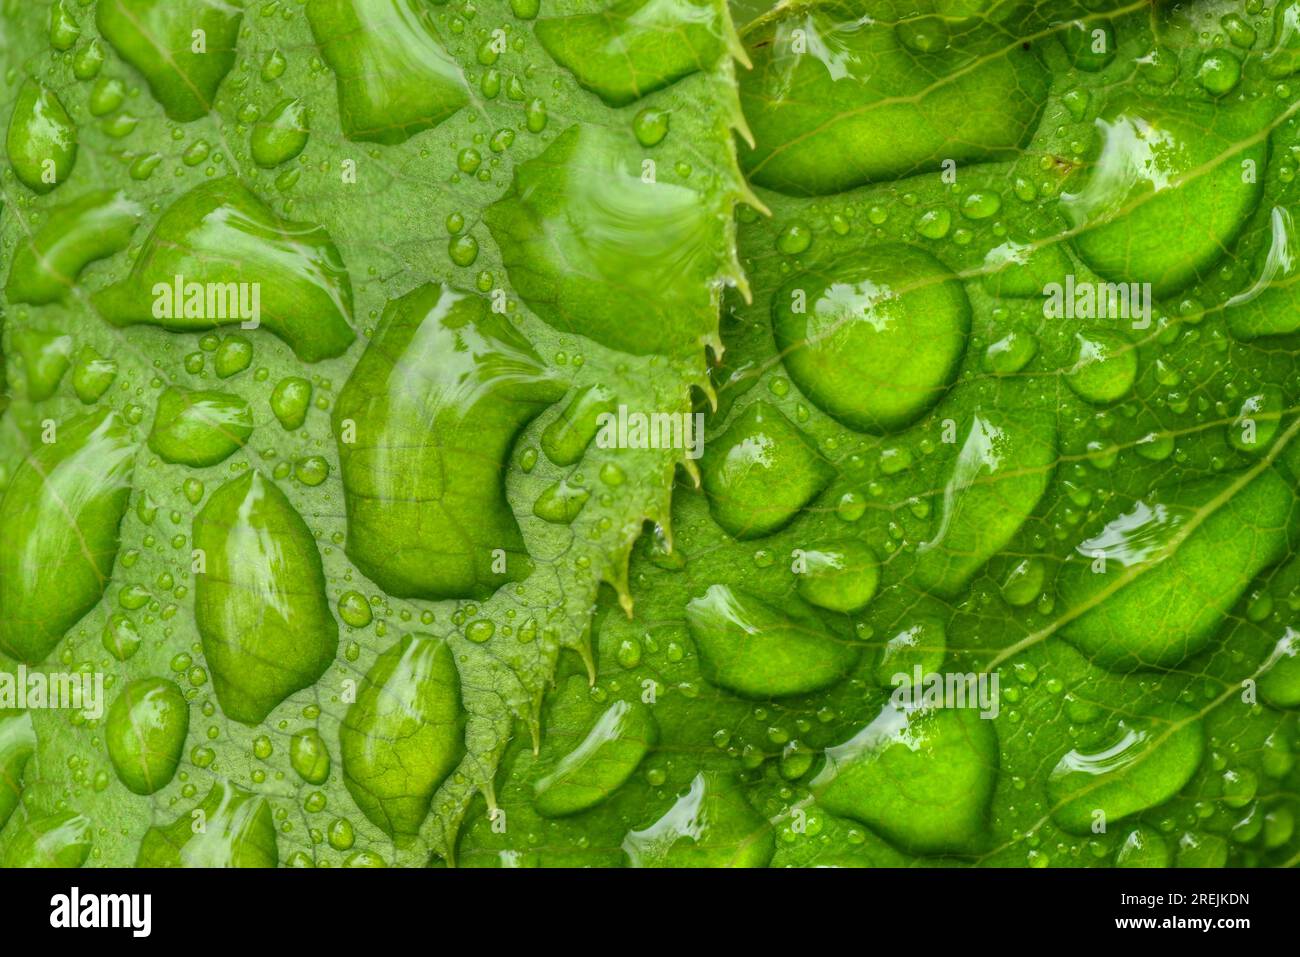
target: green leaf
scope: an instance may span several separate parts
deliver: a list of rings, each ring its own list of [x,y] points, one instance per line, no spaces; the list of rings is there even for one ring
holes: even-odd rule
[[[717,2],[318,0],[281,6],[102,0],[92,5],[6,4],[0,17],[0,126],[7,130],[0,222],[5,402],[0,449],[0,863],[203,866],[1293,866],[1300,861],[1297,485],[1300,480],[1300,328],[1295,317],[1296,3],[965,0],[721,4]],[[17,689],[18,675],[105,677],[102,699],[63,710]],[[198,16],[209,17],[206,56],[190,52]]]
[[[0,505],[9,543],[0,558],[0,708],[28,707],[0,724],[0,859],[118,865],[453,863],[465,815],[494,800],[499,762],[512,741],[540,739],[544,701],[565,649],[591,662],[591,611],[608,585],[631,613],[628,555],[646,523],[667,525],[680,448],[621,449],[596,440],[601,411],[691,414],[692,389],[708,390],[706,346],[715,347],[723,288],[744,285],[734,254],[734,205],[750,197],[735,156],[734,30],[721,2],[661,7],[629,92],[611,107],[545,47],[527,4],[370,0],[311,0],[263,17],[260,4],[118,0],[84,4],[3,4],[0,24],[0,129],[6,130],[0,216],[5,404],[0,430]],[[569,813],[634,770],[654,718],[637,702],[637,721],[548,789],[551,810]],[[38,674],[103,676],[102,708],[57,709],[17,695],[20,660]],[[547,21],[601,17],[599,1],[549,3]],[[655,38],[690,35],[691,68],[658,56]],[[540,519],[557,487],[583,490],[582,509]],[[207,837],[191,833],[191,811],[207,815]]]

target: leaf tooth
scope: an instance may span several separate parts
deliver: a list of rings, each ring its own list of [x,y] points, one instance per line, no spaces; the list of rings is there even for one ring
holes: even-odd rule
[[[730,11],[729,5],[725,3],[719,3],[725,44],[727,51],[735,61],[740,63],[747,69],[752,69],[752,64],[740,38]]]
[[[701,475],[698,467],[693,460],[684,458],[678,463],[690,478],[695,489],[700,489],[702,481]]]
[[[591,632],[589,626],[584,631],[582,638],[574,648],[580,656],[587,670],[589,686],[595,686],[597,671],[595,659],[591,643]]]

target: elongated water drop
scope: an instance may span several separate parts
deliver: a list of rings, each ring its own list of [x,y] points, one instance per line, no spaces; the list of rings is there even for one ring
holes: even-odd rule
[[[28,80],[20,89],[14,103],[7,135],[7,152],[13,172],[24,185],[38,194],[47,194],[68,179],[76,160],[78,147],[78,131],[56,93],[34,80]]]
[[[1008,543],[1032,513],[1047,487],[1057,460],[1055,409],[1042,409],[1029,393],[1009,386],[991,401],[964,405],[973,409],[946,481],[931,537],[917,547],[915,573],[918,584],[944,598],[957,595],[985,563]]]
[[[151,827],[144,835],[134,866],[154,868],[171,867],[234,868],[275,867],[278,861],[277,837],[270,806],[266,799],[229,782],[218,780],[201,803],[192,811],[183,813],[170,824]],[[201,831],[194,826],[199,819],[203,824]]]
[[[446,642],[423,634],[407,635],[378,658],[363,682],[339,732],[345,785],[366,817],[391,836],[414,836],[429,810],[434,792],[459,761],[464,751],[464,717],[460,702],[460,679],[452,653]]]
[[[372,580],[397,597],[485,597],[502,584],[527,576],[530,565],[515,518],[504,496],[503,469],[516,434],[536,415],[563,395],[566,388],[549,374],[534,351],[504,316],[489,311],[485,300],[440,286],[425,285],[390,303],[371,342],[339,396],[334,414],[348,517],[347,553]]]
[[[293,735],[290,746],[290,762],[295,772],[307,783],[321,785],[328,779],[331,766],[331,757],[325,741],[315,728],[306,728]]]
[[[1250,286],[1233,296],[1225,305],[1225,316],[1232,335],[1237,339],[1250,340],[1263,336],[1284,335],[1300,329],[1300,305],[1297,301],[1297,274],[1300,270],[1300,237],[1290,210],[1279,206],[1271,209],[1269,235],[1261,248],[1256,261],[1253,280]]]
[[[110,0],[97,4],[96,22],[99,32],[121,57],[144,76],[152,93],[171,119],[185,123],[199,118],[211,111],[220,84],[234,64],[243,10],[239,4],[201,0]]]
[[[335,657],[339,631],[327,604],[321,559],[309,529],[280,489],[255,471],[232,480],[213,493],[193,524],[193,543],[205,566],[196,577],[195,618],[220,705],[228,717],[246,724],[257,724],[289,695],[316,682]]]
[[[102,316],[115,326],[156,325],[174,332],[201,331],[232,324],[261,325],[288,344],[301,360],[312,362],[342,354],[353,341],[351,283],[335,245],[322,227],[282,220],[234,177],[224,177],[197,187],[173,203],[159,219],[127,279],[96,294],[92,299]]]
[[[189,725],[189,708],[179,688],[171,680],[150,678],[130,682],[110,707],[105,728],[105,737],[109,756],[120,780],[135,794],[146,795],[156,792],[170,782],[179,764]]]
[[[804,549],[803,560],[804,567],[799,576],[799,594],[810,603],[832,611],[846,613],[858,611],[867,605],[875,593],[880,575],[876,556],[869,546],[855,540],[844,540]]]
[[[5,290],[10,301],[34,304],[45,304],[64,298],[72,289],[83,269],[91,263],[112,255],[126,248],[143,212],[142,207],[119,191],[102,190],[89,193],[64,205],[54,208],[36,232],[17,246]]]
[[[392,145],[401,143],[417,132],[437,126],[470,102],[462,70],[444,49],[428,6],[409,0],[310,0],[306,9],[312,32],[324,58],[337,75],[340,118],[346,138]]]
[[[121,418],[116,413],[102,412],[75,419],[57,428],[55,441],[32,452],[19,466],[0,503],[0,527],[5,528],[6,546],[0,552],[0,651],[30,663],[42,661],[71,627],[99,602],[110,579],[120,542],[119,527],[128,503],[136,449]]]
[[[567,466],[577,462],[599,430],[602,414],[614,414],[616,408],[614,394],[608,389],[599,385],[587,387],[578,392],[557,418],[543,432],[541,440],[542,449],[550,460],[558,465]]]

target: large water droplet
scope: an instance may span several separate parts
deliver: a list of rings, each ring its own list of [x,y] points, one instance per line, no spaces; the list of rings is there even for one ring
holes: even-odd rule
[[[1107,106],[1098,122],[1102,151],[1078,191],[1061,194],[1061,208],[1077,233],[1072,241],[1081,258],[1097,273],[1113,281],[1151,283],[1156,298],[1173,294],[1198,278],[1230,248],[1261,198],[1263,175],[1244,176],[1242,164],[1248,160],[1262,172],[1267,158],[1267,141],[1252,135],[1259,125],[1253,118],[1200,103],[1120,98]]]
[[[204,570],[196,575],[195,617],[221,708],[229,718],[248,724],[260,723],[285,697],[316,682],[335,657],[339,631],[327,604],[321,560],[310,530],[279,488],[254,470],[221,486],[194,520],[193,543],[204,563]]]
[[[99,32],[125,61],[143,74],[155,99],[162,105],[169,118],[183,123],[198,119],[211,110],[220,84],[234,63],[243,11],[239,5],[201,0],[116,0],[97,4],[96,22]]]
[[[86,817],[69,810],[23,821],[10,827],[17,832],[7,835],[7,845],[0,866],[4,868],[77,868],[83,865],[90,853],[93,837],[93,826]]]
[[[665,814],[647,827],[629,832],[621,845],[631,867],[665,867],[746,868],[767,866],[776,848],[770,823],[750,805],[734,778],[714,772],[701,772]]]
[[[868,604],[875,593],[880,576],[876,556],[869,546],[855,540],[844,540],[804,549],[803,561],[806,566],[799,576],[799,594],[810,603],[832,611],[847,613],[860,610]]]
[[[253,429],[252,411],[248,403],[236,395],[213,391],[192,391],[173,386],[168,388],[159,398],[153,426],[148,439],[149,447],[167,462],[203,467],[219,464],[244,445]]]
[[[15,331],[12,338],[14,348],[22,363],[28,400],[35,402],[40,402],[53,396],[70,365],[73,342],[71,337],[59,331],[44,331],[28,328]]]
[[[437,126],[470,102],[461,68],[444,50],[428,7],[409,0],[310,0],[306,10],[313,34],[327,63],[336,72],[340,118],[346,138],[392,145],[402,143],[415,133]]]
[[[977,710],[966,708],[924,709],[887,704],[872,722],[844,743],[826,750],[826,765],[810,785],[818,804],[829,811],[861,822],[901,848],[918,854],[974,851],[983,833],[998,769],[998,745],[992,722],[981,718]]]
[[[773,295],[772,308],[777,345],[792,379],[821,409],[855,429],[888,432],[907,426],[934,405],[950,384],[965,348],[970,325],[970,305],[960,283],[940,262],[922,250],[902,245],[885,245],[842,259],[823,271],[808,271],[791,278]]]
[[[724,52],[718,6],[705,0],[622,0],[599,12],[539,20],[533,29],[539,41],[556,62],[573,73],[583,87],[596,93],[606,104],[616,107],[626,106],[649,93],[665,87],[701,69],[709,69]]]
[[[292,768],[307,783],[318,785],[322,784],[328,779],[331,766],[331,757],[325,741],[315,728],[306,728],[293,735],[290,746],[290,760]]]
[[[301,99],[290,99],[282,101],[254,125],[250,141],[251,156],[258,165],[267,168],[272,168],[297,156],[305,146],[309,135],[309,125],[307,111]]]
[[[937,34],[922,36],[912,19],[895,31],[891,17],[873,18],[842,6],[826,5],[782,9],[748,32],[745,43],[755,68],[739,77],[742,104],[758,148],[741,151],[744,169],[756,184],[796,195],[836,193],[870,182],[896,179],[939,168],[945,160],[964,165],[1010,157],[1029,143],[1048,97],[1049,77],[1036,52],[1008,43],[1005,30],[983,18],[945,23],[950,42],[941,44]]]
[[[592,385],[579,391],[561,413],[543,432],[541,440],[542,449],[553,463],[564,466],[576,463],[598,431],[602,414],[613,414],[616,408],[614,394],[604,386]]]
[[[459,762],[464,750],[464,717],[460,703],[460,680],[452,654],[445,641],[425,635],[406,635],[377,659],[363,682],[339,732],[346,788],[367,818],[391,836],[416,835],[427,813],[435,790]]]
[[[1225,305],[1225,317],[1231,334],[1238,339],[1249,340],[1262,336],[1290,334],[1300,328],[1300,307],[1297,303],[1297,274],[1300,270],[1300,240],[1291,211],[1283,207],[1273,207],[1270,214],[1269,236],[1260,249],[1255,268],[1255,279],[1249,287],[1232,297]]]
[[[78,131],[56,93],[34,80],[29,80],[20,88],[14,104],[7,135],[7,152],[13,172],[24,185],[38,194],[46,194],[65,181],[70,175],[77,156]]]
[[[29,713],[8,714],[0,713],[0,831],[4,828],[19,803],[23,785],[23,775],[28,762],[35,751],[36,739]]]
[[[351,283],[335,246],[322,227],[283,221],[235,178],[226,176],[193,189],[170,206],[159,219],[127,279],[96,294],[93,301],[103,317],[118,327],[149,323],[176,332],[206,330],[225,325],[258,323],[287,343],[301,360],[312,362],[342,354],[353,341]]]
[[[1008,387],[998,395],[998,401],[976,406],[965,439],[961,441],[948,478],[932,537],[917,547],[915,576],[920,586],[946,598],[956,595],[985,563],[1009,542],[1032,512],[1049,484],[1057,457],[1055,409],[1040,409],[1027,392]]]
[[[1065,378],[1072,390],[1082,398],[1092,403],[1105,404],[1117,401],[1129,393],[1137,376],[1138,358],[1136,346],[1117,335],[1105,331],[1092,330],[1075,335],[1076,346],[1072,363]]]
[[[1286,553],[1286,530],[1296,502],[1287,483],[1271,468],[1255,474],[1243,473],[1162,489],[1140,500],[1079,543],[1058,577],[1060,592],[1077,616],[1066,624],[1062,633],[1096,664],[1118,671],[1142,667],[1171,667],[1204,648],[1252,579]]]
[[[136,450],[119,415],[106,412],[75,419],[57,429],[55,441],[32,452],[16,471],[0,503],[0,527],[5,529],[6,545],[0,552],[0,651],[30,663],[42,661],[66,632],[99,602],[110,579],[119,546],[119,526],[128,504]]]
[[[388,304],[377,332],[339,396],[334,415],[348,515],[348,554],[371,579],[399,598],[485,597],[501,585],[527,576],[530,566],[518,527],[505,495],[503,477],[510,447],[524,425],[564,394],[565,387],[549,374],[529,344],[504,316],[490,312],[484,300],[443,286],[425,285]]]
[[[1072,750],[1062,757],[1050,775],[1048,786],[1054,820],[1071,833],[1086,834],[1093,831],[1100,811],[1107,826],[1150,808],[1158,806],[1180,791],[1200,765],[1205,740],[1201,722],[1187,709],[1170,703],[1139,716],[1126,716],[1116,720],[1112,735],[1101,746]]]
[[[772,405],[758,400],[738,414],[724,434],[710,441],[702,459],[704,492],[708,496],[710,512],[721,527],[738,540],[766,536],[788,525],[804,506],[820,494],[834,476],[834,468],[810,445],[799,430]]]
[[[559,817],[577,813],[603,803],[633,774],[646,754],[658,742],[658,728],[650,708],[641,703],[621,700],[611,704],[592,721],[576,747],[556,755],[544,749],[539,759],[540,778],[536,781],[533,805],[545,817]],[[553,708],[548,734],[562,734],[589,709],[590,696],[585,682],[580,679],[565,687],[566,696]],[[560,741],[572,741],[573,737],[562,737]]]
[[[1271,651],[1261,670],[1258,685],[1261,697],[1270,704],[1279,708],[1300,708],[1300,633],[1289,626]]]
[[[171,681],[159,678],[149,678],[129,682],[109,710],[105,730],[105,742],[111,760],[120,780],[135,794],[146,795],[156,792],[170,782],[178,767],[189,726],[189,708],[179,688]]]
[[[43,223],[32,236],[18,243],[6,286],[6,294],[12,302],[44,304],[62,299],[70,292],[83,269],[92,262],[108,257],[126,248],[142,214],[141,206],[118,191],[103,190],[90,193],[51,210]]]
[[[834,632],[814,611],[796,600],[785,600],[779,609],[750,594],[724,585],[712,585],[704,595],[693,599],[686,605],[686,621],[699,652],[702,674],[710,683],[743,696],[759,699],[805,693],[828,687],[842,679],[857,660],[861,649],[852,638]]]
[[[585,335],[606,346],[633,354],[695,352],[716,333],[717,311],[710,290],[726,258],[719,199],[670,181],[647,160],[631,136],[584,124],[568,128],[541,155],[517,167],[511,190],[485,213],[485,220],[502,251],[503,261],[517,292],[542,319],[561,331]]]
[[[275,867],[278,861],[277,837],[270,805],[264,798],[231,783],[217,780],[205,798],[193,811],[184,813],[170,824],[151,827],[142,840],[135,866],[152,868],[171,867],[236,868]],[[200,818],[203,822],[202,830],[196,829],[194,825]]]

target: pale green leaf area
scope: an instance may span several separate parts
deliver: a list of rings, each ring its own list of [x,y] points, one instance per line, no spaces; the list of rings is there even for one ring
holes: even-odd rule
[[[537,4],[433,4],[422,1],[219,3],[4,3],[0,108],[9,146],[0,177],[7,397],[0,451],[5,486],[4,651],[45,672],[103,672],[109,704],[139,681],[170,682],[188,706],[188,728],[144,703],[90,720],[72,711],[35,708],[5,717],[1,846],[15,863],[36,863],[43,852],[14,850],[53,815],[71,811],[85,826],[53,822],[42,848],[71,848],[86,864],[245,863],[420,866],[449,859],[471,796],[492,791],[497,764],[511,740],[542,739],[540,713],[561,648],[591,659],[590,617],[602,582],[626,596],[627,554],[646,521],[668,522],[676,450],[602,448],[580,422],[563,467],[540,454],[541,438],[581,390],[597,385],[630,409],[689,411],[691,388],[707,384],[705,342],[715,342],[722,288],[742,281],[734,262],[732,205],[748,194],[736,166],[732,26],[717,4],[686,8],[702,58],[626,106],[610,108],[549,57],[534,34]],[[155,287],[179,274],[206,283],[261,282],[261,328],[153,310]],[[659,323],[657,354],[619,352],[600,343],[661,299],[678,324]],[[692,274],[671,287],[644,272],[664,231],[692,245]],[[494,206],[559,244],[529,258],[488,227]],[[534,504],[563,481],[589,496],[567,525],[538,517]],[[28,85],[60,102],[76,145],[23,103]],[[239,17],[206,25],[209,54],[232,49],[228,62],[190,53],[192,18]],[[570,315],[574,282],[603,303],[604,316]],[[518,175],[551,196],[531,209],[510,197]],[[226,822],[187,844],[191,808]],[[600,5],[547,3],[541,18],[587,15]],[[337,418],[355,420],[357,435],[341,465]],[[569,131],[583,133],[579,152],[547,153]],[[57,144],[54,182],[42,184],[40,158]],[[637,141],[645,126],[667,128],[651,147]],[[654,29],[671,35],[676,16],[670,8]],[[194,572],[193,548],[205,550],[206,570]],[[649,232],[637,211],[659,208]],[[349,544],[348,508],[362,524]]]

